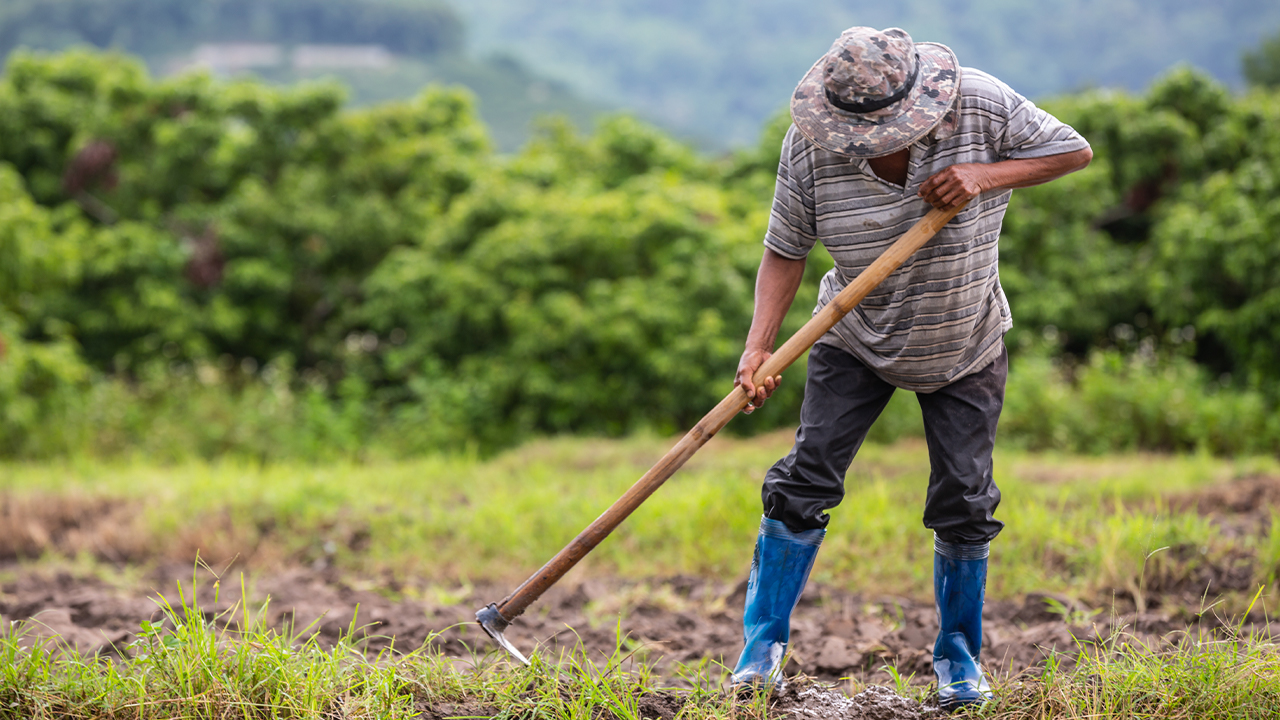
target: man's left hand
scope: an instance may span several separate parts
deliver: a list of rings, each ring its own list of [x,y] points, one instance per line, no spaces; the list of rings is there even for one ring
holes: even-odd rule
[[[927,179],[920,185],[919,196],[937,209],[949,209],[966,203],[988,189],[987,165],[970,163],[950,166]]]
[[[989,164],[962,163],[948,167],[927,179],[920,185],[919,196],[937,209],[950,209],[970,201],[983,192],[995,190],[1028,187],[1044,183],[1087,166],[1092,158],[1092,150],[1086,147],[1071,152],[1035,158],[1011,159]]]

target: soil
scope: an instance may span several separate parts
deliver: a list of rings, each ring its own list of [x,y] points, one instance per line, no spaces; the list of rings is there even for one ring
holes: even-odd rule
[[[556,656],[577,648],[596,661],[628,653],[653,664],[664,685],[677,688],[719,683],[740,652],[745,579],[728,585],[692,576],[640,582],[615,578],[593,578],[555,586],[506,632],[517,648]],[[800,678],[772,697],[772,708],[798,718],[933,718],[938,709],[917,704],[881,686],[893,683],[886,665],[918,685],[931,680],[930,653],[937,626],[933,604],[905,598],[862,595],[813,584],[805,592],[793,617],[789,674]],[[300,566],[243,572],[252,602],[270,598],[265,621],[331,645],[354,627],[368,650],[413,650],[426,644],[465,667],[502,656],[474,622],[475,609],[504,596],[511,587],[477,586],[460,590],[428,586],[410,587],[342,575],[331,568]],[[24,643],[55,641],[83,653],[126,654],[143,621],[166,622],[160,598],[177,599],[179,582],[189,594],[193,578],[191,565],[160,563],[143,575],[103,578],[101,569],[56,571],[5,559],[0,557],[0,619],[25,623]],[[1152,587],[1143,612],[1122,597],[1109,600],[1108,612],[1093,615],[1070,599],[1036,594],[1013,601],[989,601],[984,613],[983,665],[997,676],[1036,672],[1049,652],[1073,654],[1083,645],[1106,640],[1118,627],[1147,643],[1173,642],[1185,633],[1221,633],[1217,618],[1190,613],[1204,587],[1200,579],[1182,586]],[[1172,499],[1172,506],[1194,508],[1229,527],[1263,532],[1280,500],[1280,478],[1247,478],[1196,496]],[[0,545],[9,548],[84,530],[69,509],[58,526],[25,521],[17,531],[18,512],[0,513],[0,524],[13,531]],[[213,620],[239,600],[240,568],[231,568],[216,600],[213,575],[195,578],[204,616]],[[641,699],[644,717],[675,718],[684,700],[680,693],[654,693]],[[1224,588],[1248,570],[1242,560],[1229,558],[1205,571]],[[1251,628],[1280,638],[1280,622],[1269,625],[1259,612]],[[423,707],[424,717],[456,716],[458,708]],[[688,669],[702,667],[705,679],[699,681]],[[466,708],[468,715],[486,715],[484,708]],[[1051,612],[1051,599],[1069,612]],[[107,505],[111,515],[124,511]]]
[[[1171,511],[1183,511],[1192,510],[1210,518],[1230,536],[1267,533],[1274,513],[1280,511],[1280,478],[1266,475],[1253,475],[1240,478],[1226,484],[1210,487],[1196,493],[1177,496],[1170,499],[1168,504]]]
[[[794,718],[813,718],[820,720],[855,718],[870,720],[912,720],[928,718],[946,718],[947,714],[935,705],[923,705],[914,700],[902,697],[887,687],[871,685],[851,697],[819,684],[807,683],[791,683],[773,697],[770,709]]]
[[[746,585],[724,586],[697,578],[675,577],[659,583],[595,579],[552,589],[505,633],[518,649],[558,655],[579,648],[599,662],[619,652],[618,626],[622,628],[621,654],[634,653],[678,686],[677,666],[709,660],[716,665],[732,666],[741,647],[741,611]],[[353,586],[349,577],[297,567],[264,575],[246,575],[255,603],[270,597],[265,619],[272,627],[287,628],[331,646],[354,626],[368,651],[416,649],[425,643],[451,657],[471,663],[498,651],[474,622],[474,611],[504,594],[508,587],[479,587],[445,605],[427,598],[431,593],[389,593],[385,588]],[[901,675],[929,679],[931,645],[938,629],[933,605],[899,597],[867,597],[813,584],[804,593],[793,617],[790,672],[830,682],[852,677],[864,683],[889,680],[882,666],[893,665]],[[95,575],[25,569],[11,565],[0,570],[13,579],[0,584],[0,616],[10,621],[31,619],[27,632],[30,640],[54,636],[83,653],[121,654],[145,621],[165,621],[160,595],[176,603],[179,583],[190,591],[192,569],[173,566],[156,570],[144,582],[151,590],[126,590]],[[1036,668],[1050,651],[1072,654],[1080,645],[1106,638],[1118,624],[1137,637],[1154,642],[1190,627],[1214,632],[1216,621],[1164,610],[1125,614],[1084,625],[1069,625],[1049,608],[1045,595],[1032,594],[1017,602],[988,601],[984,616],[984,665],[996,673],[1017,673]],[[227,587],[214,602],[211,575],[200,580],[200,606],[208,620],[232,608]],[[1055,598],[1070,608],[1070,598]],[[1280,636],[1280,623],[1270,629]]]

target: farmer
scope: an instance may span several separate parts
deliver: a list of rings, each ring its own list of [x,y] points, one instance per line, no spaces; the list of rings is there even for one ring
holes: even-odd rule
[[[744,622],[745,646],[732,678],[735,684],[779,683],[792,612],[806,582],[830,516],[823,512],[841,503],[845,473],[870,428],[896,388],[914,391],[922,410],[931,469],[922,521],[934,531],[934,579],[940,627],[932,658],[941,702],[947,709],[984,702],[991,694],[978,662],[988,546],[1004,525],[993,517],[1001,496],[992,474],[992,452],[1008,369],[1003,337],[1011,326],[1010,311],[997,274],[997,240],[1012,188],[1038,185],[1087,166],[1093,153],[1080,135],[983,71],[959,67],[951,49],[936,43],[914,43],[905,30],[847,29],[797,86],[791,104],[793,122],[783,142],[772,211],[756,285],[754,316],[735,380],[751,399],[745,413],[761,406],[778,386],[780,376],[753,386],[753,373],[771,355],[778,330],[800,284],[808,252],[820,241],[836,262],[821,284],[817,307],[823,307],[886,248],[932,208],[967,207],[812,347],[799,429],[792,450],[766,473],[762,491],[764,513],[751,569]]]

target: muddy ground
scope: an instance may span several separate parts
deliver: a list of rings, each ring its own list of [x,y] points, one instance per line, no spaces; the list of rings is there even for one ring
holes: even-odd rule
[[[619,649],[618,627],[621,622],[623,654],[634,652],[679,686],[678,667],[703,661],[732,666],[740,650],[745,582],[729,587],[697,578],[677,577],[659,581],[589,580],[553,588],[506,632],[516,647],[555,656],[579,646],[595,659],[607,658]],[[271,597],[265,618],[270,626],[315,632],[329,646],[355,624],[368,650],[415,649],[427,643],[447,655],[470,663],[495,650],[473,621],[475,610],[511,590],[505,587],[474,587],[468,593],[445,592],[447,604],[429,598],[431,591],[391,593],[372,584],[360,588],[333,573],[299,568],[247,577],[255,602]],[[929,656],[937,626],[933,605],[900,597],[853,594],[813,584],[805,592],[792,620],[792,662],[787,670],[830,682],[852,676],[871,683],[888,679],[881,666],[892,664],[904,675],[915,673],[927,681]],[[57,635],[82,652],[120,654],[144,621],[161,622],[160,594],[176,603],[178,582],[190,589],[192,568],[172,566],[156,570],[144,581],[151,589],[129,591],[96,575],[21,569],[0,567],[12,580],[0,584],[0,616],[9,621],[32,619],[28,631],[33,637]],[[984,664],[997,673],[1016,673],[1035,668],[1051,650],[1072,654],[1080,644],[1105,638],[1118,625],[1140,638],[1156,643],[1173,639],[1181,632],[1216,631],[1222,622],[1212,615],[1198,617],[1176,604],[1142,613],[1100,613],[1084,621],[1088,613],[1078,607],[1074,626],[1041,595],[1030,595],[1017,602],[989,601],[984,614]],[[212,575],[200,580],[201,607],[209,619],[227,610],[238,596],[239,577],[226,583],[217,602],[212,599]],[[1069,607],[1077,607],[1068,598],[1054,598]],[[1269,628],[1280,638],[1280,622]]]
[[[706,679],[718,683],[741,649],[741,617],[746,578],[725,584],[691,576],[638,582],[609,577],[564,582],[553,588],[507,631],[516,647],[557,656],[578,646],[596,661],[627,652],[653,664],[664,685],[689,686],[691,668],[701,667]],[[265,618],[270,625],[318,633],[321,642],[331,644],[351,627],[357,627],[368,650],[412,650],[426,644],[465,665],[479,662],[495,648],[473,622],[475,609],[503,597],[510,586],[405,587],[313,566],[278,567],[269,572],[233,566],[224,572],[220,599],[214,602],[212,573],[197,577],[204,614],[212,620],[238,599],[242,571],[253,603],[271,597]],[[1207,581],[1220,591],[1249,589],[1254,574],[1246,561],[1227,558],[1222,566],[1204,566],[1193,576],[1150,588],[1140,603],[1120,592],[1087,608],[1067,599],[1032,595],[1012,601],[989,601],[984,614],[983,664],[999,675],[1035,672],[1049,652],[1074,654],[1082,645],[1103,640],[1119,627],[1151,644],[1174,642],[1188,634],[1223,633],[1221,618],[1193,613]],[[12,556],[0,562],[0,619],[25,622],[26,642],[52,637],[84,653],[124,654],[143,621],[164,621],[157,597],[175,600],[178,583],[189,590],[193,578],[192,565],[161,562],[127,581],[103,572],[103,563],[86,570],[51,570],[47,563],[24,564]],[[906,598],[852,593],[814,584],[805,591],[792,623],[792,658],[787,672],[848,687],[842,679],[853,678],[860,684],[889,684],[886,664],[921,683],[930,680],[930,652],[937,626],[932,604]],[[1246,478],[1192,497],[1174,499],[1172,504],[1206,514],[1232,533],[1266,533],[1271,511],[1280,505],[1280,478]],[[809,717],[918,717],[931,711],[898,703],[874,688],[854,698],[800,682],[776,700]],[[18,539],[10,512],[10,548],[42,536],[55,546],[58,529],[41,528],[39,518],[24,517],[26,535]],[[1250,629],[1280,637],[1280,625],[1258,614],[1250,617]],[[654,717],[668,715],[655,705]]]

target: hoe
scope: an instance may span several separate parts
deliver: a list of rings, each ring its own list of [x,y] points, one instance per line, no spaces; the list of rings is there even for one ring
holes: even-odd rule
[[[478,610],[475,617],[485,632],[522,664],[530,662],[504,637],[504,632],[516,618],[591,551],[736,415],[748,405],[748,397],[742,387],[735,387],[619,499],[540,569],[499,603],[492,603]],[[933,209],[887,249],[772,355],[755,373],[752,381],[759,387],[765,378],[779,375],[932,237],[962,209],[964,205],[946,210]]]

